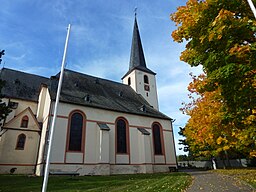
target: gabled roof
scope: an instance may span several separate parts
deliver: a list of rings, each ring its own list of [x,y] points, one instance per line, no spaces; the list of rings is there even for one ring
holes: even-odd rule
[[[35,130],[40,131],[40,125],[39,125],[37,120],[34,115],[30,107],[28,107],[22,111],[16,116],[12,119],[6,123],[4,124],[4,128],[18,128],[22,130]],[[20,126],[17,126],[17,121],[19,122],[18,125],[20,125],[21,120],[24,115],[28,115],[29,119],[29,123],[27,128],[20,128]]]
[[[140,95],[135,92],[130,86],[123,84],[100,78],[91,76],[66,69],[64,72],[62,87],[61,91],[60,100],[62,102],[85,106],[120,112],[140,115],[165,119],[170,119],[169,117],[152,108],[146,100]],[[47,84],[52,100],[56,99],[57,88],[58,84],[59,74],[48,79],[48,78],[43,77],[5,68],[1,70],[1,79],[6,80],[6,87],[2,88],[2,93],[7,97],[34,101],[38,101],[39,91],[42,84]],[[16,79],[18,82],[14,83]]]
[[[163,114],[157,110],[153,109],[145,99],[140,95],[135,92],[130,86],[123,84],[100,78],[91,76],[65,69],[64,73],[63,82],[61,92],[60,101],[75,104],[115,111],[126,113],[136,114],[146,116],[161,118],[166,119],[170,119],[169,117]],[[57,84],[58,78],[52,78],[56,83],[51,82],[52,85],[56,85],[50,91],[51,96],[54,100],[56,96]],[[144,106],[145,111],[142,110],[143,106]]]
[[[38,101],[38,98],[40,90],[40,86],[42,83],[46,83],[50,80],[49,79],[44,77],[23,72],[5,68],[0,69],[0,79],[4,80],[5,81],[5,85],[1,91],[1,94],[8,98],[17,98],[25,100],[34,101]]]
[[[124,75],[122,79],[135,69],[136,69],[155,75],[156,73],[147,68],[145,59],[142,45],[139,31],[137,22],[136,15],[135,17],[133,33],[132,41],[130,58],[129,71]]]

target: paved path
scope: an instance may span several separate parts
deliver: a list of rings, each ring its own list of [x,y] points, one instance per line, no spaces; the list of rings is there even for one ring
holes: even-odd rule
[[[187,170],[189,171],[183,171],[189,173],[193,178],[194,179],[191,186],[188,188],[186,192],[256,192],[256,190],[251,188],[250,186],[236,179],[229,176],[224,175],[217,173],[209,171],[193,171]]]

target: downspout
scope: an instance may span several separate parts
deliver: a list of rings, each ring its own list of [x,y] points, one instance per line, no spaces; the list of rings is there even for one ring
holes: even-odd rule
[[[172,134],[172,138],[175,155],[175,158],[177,170],[178,170],[178,163],[177,159],[176,150],[174,139],[173,128],[173,124],[172,124],[174,121],[175,120],[171,119],[171,123]]]

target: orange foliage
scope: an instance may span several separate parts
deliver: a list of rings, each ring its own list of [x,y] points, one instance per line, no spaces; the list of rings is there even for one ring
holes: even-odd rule
[[[188,104],[185,104],[181,110],[186,114],[190,116],[190,118],[187,123],[185,127],[184,134],[186,136],[186,140],[189,144],[190,148],[195,154],[207,156],[214,155],[218,155],[220,152],[228,150],[235,147],[236,143],[231,135],[232,125],[224,125],[222,122],[222,118],[223,114],[222,109],[222,101],[219,89],[212,92],[208,92],[200,93],[200,91],[207,82],[207,77],[203,74],[197,77],[193,76],[193,81],[189,85],[188,89],[191,93],[189,98],[192,98],[192,102]],[[199,98],[194,98],[191,94],[195,93]]]
[[[186,41],[186,48],[181,54],[180,59],[192,66],[202,66],[204,71],[207,75],[202,75],[197,77],[193,76],[193,79],[187,88],[190,92],[189,97],[192,101],[184,106],[181,111],[191,117],[185,127],[184,132],[186,139],[184,143],[188,143],[190,149],[195,153],[206,155],[214,155],[224,151],[233,150],[247,156],[256,156],[256,68],[256,21],[248,4],[245,0],[187,0],[186,5],[178,8],[176,12],[171,15],[171,20],[176,23],[177,29],[172,32],[173,39],[177,42],[181,42]]]

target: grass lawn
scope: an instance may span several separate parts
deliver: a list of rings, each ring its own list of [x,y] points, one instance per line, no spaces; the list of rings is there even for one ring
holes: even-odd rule
[[[114,191],[118,192],[122,191],[123,192],[128,191],[132,192],[157,191],[162,192],[166,191],[175,192],[181,192],[192,182],[192,178],[188,175],[184,173],[163,173],[159,174],[148,174],[126,175],[102,176],[83,176],[79,177],[63,176],[49,176],[48,191],[55,191],[62,192],[66,191],[70,192],[91,191],[103,191],[110,192]],[[42,181],[43,177],[32,177],[21,175],[0,175],[0,192],[39,192],[41,189]]]
[[[246,182],[252,186],[256,189],[256,169],[251,169],[247,168],[249,169],[230,169],[216,170],[216,171],[221,173],[224,174],[236,177],[239,179],[240,179]]]

